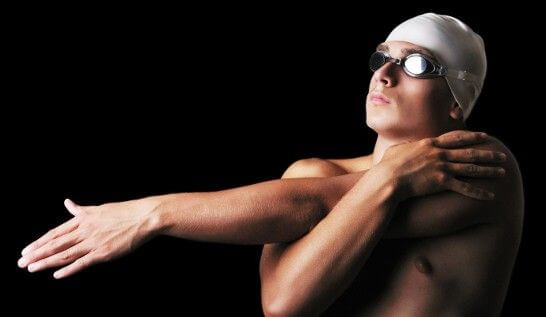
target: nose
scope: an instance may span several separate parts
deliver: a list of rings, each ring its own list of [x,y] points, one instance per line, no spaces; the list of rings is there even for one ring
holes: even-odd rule
[[[392,62],[387,62],[382,66],[375,72],[374,71],[373,80],[380,82],[386,87],[392,87],[396,85],[397,81],[397,65]]]

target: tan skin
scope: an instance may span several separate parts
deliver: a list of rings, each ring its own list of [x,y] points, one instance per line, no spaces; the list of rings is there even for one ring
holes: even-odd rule
[[[97,263],[104,262],[126,254],[157,234],[163,234],[195,240],[244,244],[266,244],[260,269],[262,274],[262,295],[281,289],[273,296],[263,296],[264,312],[268,315],[289,315],[304,312],[314,314],[338,307],[353,307],[356,313],[365,311],[381,313],[384,307],[398,307],[397,313],[411,314],[410,306],[381,306],[381,302],[370,302],[372,292],[385,303],[393,298],[416,300],[414,312],[439,312],[430,307],[430,302],[439,303],[438,298],[430,299],[430,294],[440,294],[432,285],[459,285],[472,275],[481,290],[491,279],[483,270],[491,269],[479,259],[492,259],[490,244],[472,242],[472,246],[489,253],[488,257],[472,256],[474,263],[458,263],[457,268],[465,268],[468,272],[458,272],[449,261],[450,257],[434,251],[434,243],[440,241],[439,235],[456,232],[480,224],[503,231],[504,241],[495,240],[496,245],[502,246],[504,270],[497,265],[493,278],[502,281],[501,286],[486,288],[494,311],[502,302],[507,280],[518,238],[518,218],[513,216],[512,228],[491,225],[512,215],[517,215],[515,203],[508,209],[503,199],[491,200],[485,195],[491,190],[504,199],[513,197],[519,183],[517,166],[511,155],[503,164],[498,157],[499,151],[510,153],[493,138],[481,138],[475,133],[461,130],[440,134],[457,129],[458,125],[447,119],[448,128],[427,127],[412,139],[395,139],[398,133],[383,121],[375,120],[375,129],[389,136],[375,146],[374,155],[379,160],[374,164],[373,155],[349,160],[301,160],[289,168],[282,179],[217,192],[172,194],[94,206],[80,206],[67,199],[65,206],[75,217],[50,231],[24,249],[18,266],[34,272],[54,267],[62,267],[54,273],[56,278],[65,278]],[[312,253],[285,252],[285,247],[306,250],[311,246],[322,247],[313,238],[332,240],[323,232],[334,229],[350,232],[349,228],[358,228],[357,234],[343,236],[346,242],[358,238],[362,233],[371,232],[369,240],[358,240],[358,250],[355,243],[335,245],[336,251],[351,254],[351,259],[345,263],[351,270],[335,269],[332,276],[315,274],[302,266],[299,271],[282,269],[303,254],[312,265],[314,258]],[[417,269],[432,273],[437,282],[428,284],[428,293],[415,298],[397,293],[409,290],[403,285],[418,285],[419,276],[388,271],[357,275],[359,270],[371,273],[381,259],[380,250],[387,250],[389,259],[400,269],[411,261],[401,256],[411,254],[410,238],[428,237],[430,243],[414,244],[421,248]],[[287,292],[291,280],[298,281],[298,273],[309,276],[307,288],[303,288],[300,297]],[[377,277],[380,284],[385,285],[385,281],[401,282],[382,292],[369,281],[359,283],[368,275]],[[321,279],[343,281],[317,292],[313,289]],[[450,252],[466,246],[455,238],[450,244],[446,240],[442,247],[451,246]],[[444,301],[450,308],[470,294],[459,291],[460,297]],[[448,108],[445,113],[455,118],[460,115],[455,108]],[[502,164],[508,173],[503,178],[495,166]],[[346,211],[351,215],[352,222],[346,222],[347,217],[334,217]],[[272,257],[267,251],[280,246],[282,250]],[[314,294],[324,295],[327,300],[318,301]],[[268,274],[264,264],[268,264],[272,273]],[[359,297],[349,298],[351,290]],[[460,150],[465,148],[482,149],[475,151]],[[410,284],[406,278],[416,277]],[[509,242],[513,249],[505,247]]]
[[[506,163],[502,164],[509,172],[501,179],[489,179],[465,178],[470,183],[493,191],[497,194],[493,204],[479,204],[448,191],[408,200],[398,206],[396,213],[369,257],[356,273],[347,287],[325,307],[317,304],[317,310],[294,315],[317,315],[319,309],[323,316],[499,316],[501,310],[521,236],[522,216],[522,204],[521,177],[516,163],[511,154]],[[329,160],[312,159],[300,161],[289,169],[282,177],[325,177],[358,171],[364,166],[371,166],[371,155],[336,163]],[[267,267],[272,263],[278,267],[283,252],[303,239],[296,242],[265,245],[262,257],[262,273],[275,272]],[[472,148],[503,149],[507,153],[511,153],[493,137],[492,141]],[[270,306],[269,316],[281,315],[286,316],[292,315],[289,310],[276,310],[274,306]],[[287,268],[302,262],[301,257],[284,258]],[[319,280],[328,279],[328,276],[320,276]],[[269,279],[263,274],[262,282]]]
[[[421,80],[407,77],[398,66],[387,64],[375,72],[370,84],[370,92],[382,92],[392,103],[377,105],[367,98],[367,124],[379,134],[373,154],[358,158],[325,160],[315,159],[299,161],[286,171],[283,177],[326,177],[373,170],[387,161],[395,162],[389,169],[410,184],[406,189],[412,199],[402,198],[394,209],[392,221],[387,217],[386,223],[369,221],[354,229],[364,236],[369,231],[371,237],[356,255],[346,252],[357,242],[348,238],[355,225],[336,231],[340,226],[333,221],[320,228],[330,215],[326,217],[305,237],[295,242],[265,245],[262,257],[261,268],[263,288],[262,293],[266,315],[275,316],[307,315],[360,316],[496,316],[500,314],[521,237],[523,214],[523,193],[520,173],[514,157],[502,143],[493,137],[486,143],[472,145],[473,149],[494,149],[509,153],[508,161],[502,165],[508,173],[500,179],[474,179],[458,177],[482,188],[494,191],[498,197],[486,204],[464,198],[450,176],[459,168],[465,167],[460,163],[447,169],[443,164],[440,173],[424,152],[414,145],[417,140],[464,127],[461,111],[449,96],[445,82],[441,79]],[[430,53],[410,43],[402,42],[390,42],[380,48],[388,47],[392,56],[402,58],[406,49],[416,49]],[[380,206],[367,212],[381,215],[384,209],[370,197],[368,204]],[[353,202],[344,204],[342,221],[347,218]],[[335,236],[337,244],[323,239],[320,234]],[[427,174],[438,182],[426,182]],[[344,273],[335,272],[336,267],[343,267]],[[450,191],[439,192],[446,185]],[[322,274],[321,265],[328,265]],[[381,237],[372,240],[374,234]]]

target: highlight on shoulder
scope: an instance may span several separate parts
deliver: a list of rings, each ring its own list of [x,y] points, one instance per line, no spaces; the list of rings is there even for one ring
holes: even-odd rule
[[[281,178],[296,178],[319,177],[330,177],[347,174],[348,172],[343,168],[339,165],[329,160],[318,158],[308,158],[306,159],[302,159],[295,162],[290,165],[283,174]]]

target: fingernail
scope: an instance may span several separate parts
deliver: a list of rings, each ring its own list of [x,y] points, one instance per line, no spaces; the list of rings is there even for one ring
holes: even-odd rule
[[[21,252],[21,253],[23,256],[27,254],[29,250],[29,247],[25,247]]]
[[[505,175],[506,172],[504,168],[499,168],[498,170],[501,175]]]
[[[480,133],[480,136],[483,137],[487,137],[488,136],[487,133]]]
[[[28,271],[30,272],[34,272],[38,267],[37,264],[33,263],[34,264],[30,264],[28,267]]]
[[[500,159],[504,161],[505,159],[506,161],[507,155],[503,153],[500,153]]]
[[[19,264],[17,265],[21,268],[24,268],[26,264],[26,260],[27,262],[26,258],[20,258],[17,263]]]
[[[62,275],[59,271],[55,271],[57,272],[54,272],[53,276],[55,279],[59,279]]]
[[[31,272],[37,271],[39,269],[39,265],[35,263],[33,263],[28,266],[28,271]]]

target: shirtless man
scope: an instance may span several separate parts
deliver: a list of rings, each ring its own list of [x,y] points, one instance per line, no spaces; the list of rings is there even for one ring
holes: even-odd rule
[[[461,22],[451,17],[425,14],[406,21],[396,28],[371,57],[370,66],[375,71],[370,83],[366,106],[368,126],[377,132],[378,136],[372,155],[350,159],[309,159],[296,162],[284,173],[283,178],[328,177],[364,171],[364,176],[307,235],[295,242],[265,245],[261,259],[262,301],[267,316],[314,315],[320,313],[335,316],[500,316],[520,241],[523,221],[523,191],[521,177],[515,158],[503,144],[495,138],[474,148],[498,150],[510,154],[504,166],[508,174],[502,179],[465,180],[471,183],[496,192],[496,199],[487,202],[469,199],[452,191],[411,198],[394,198],[396,207],[391,207],[393,194],[386,181],[386,191],[378,185],[380,177],[373,171],[388,158],[409,169],[417,155],[405,156],[402,148],[395,152],[390,146],[433,136],[449,131],[465,129],[465,121],[481,87],[485,73],[486,63],[482,39]],[[441,59],[450,66],[453,76],[417,76],[422,69],[435,69],[429,65]],[[466,70],[477,78],[460,81],[456,68]],[[414,54],[424,54],[433,62],[416,59]],[[448,56],[458,49],[465,53],[460,56]],[[364,185],[368,176],[371,183]]]
[[[281,179],[216,192],[171,194],[96,206],[80,206],[67,199],[64,206],[75,216],[24,248],[18,265],[33,272],[53,267],[64,266],[53,274],[55,278],[63,278],[94,264],[107,261],[127,253],[158,233],[194,240],[244,244],[265,244],[260,265],[263,310],[266,316],[317,315],[321,313],[346,316],[353,315],[412,316],[496,315],[500,313],[520,241],[523,212],[523,199],[521,179],[515,158],[499,140],[466,130],[463,122],[469,111],[463,97],[456,103],[443,77],[412,77],[408,71],[418,72],[408,64],[407,71],[385,59],[372,78],[366,106],[368,125],[379,134],[374,152],[367,156],[345,160],[306,159],[296,162],[288,168]],[[400,59],[412,50],[435,56],[426,47],[402,41],[387,41],[378,50]],[[499,157],[501,152],[508,154],[504,161]],[[486,197],[489,192],[497,194],[493,199]],[[505,175],[498,171],[498,166],[504,167]]]

